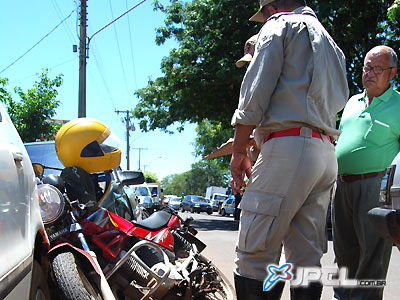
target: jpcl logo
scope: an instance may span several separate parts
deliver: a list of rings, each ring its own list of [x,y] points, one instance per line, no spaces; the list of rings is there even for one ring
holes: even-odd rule
[[[291,267],[292,269],[292,264],[284,264],[283,266],[279,267],[278,267],[274,265],[269,265],[268,267],[269,277],[264,281],[263,288],[264,291],[268,291],[277,281],[282,280],[289,280],[293,277],[290,271]]]
[[[362,287],[369,287],[373,286],[378,287],[386,286],[386,280],[356,280],[347,278],[347,268],[341,268],[340,269],[334,268],[303,267],[297,267],[295,280],[293,276],[291,272],[292,264],[287,263],[279,267],[274,265],[269,265],[267,269],[270,275],[264,280],[263,290],[267,291],[272,288],[277,281],[282,280],[290,280],[291,287],[303,287],[307,286],[312,282],[319,282],[325,286]]]

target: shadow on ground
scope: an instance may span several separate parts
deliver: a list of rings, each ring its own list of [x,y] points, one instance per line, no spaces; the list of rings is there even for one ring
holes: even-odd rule
[[[239,221],[235,221],[232,217],[232,219],[224,218],[219,219],[221,220],[211,219],[195,219],[192,224],[192,226],[198,230],[220,230],[233,231],[237,231],[239,226]]]

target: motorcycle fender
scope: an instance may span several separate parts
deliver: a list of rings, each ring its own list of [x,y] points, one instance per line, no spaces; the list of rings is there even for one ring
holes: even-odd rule
[[[49,258],[52,259],[58,254],[62,252],[72,252],[76,254],[76,258],[82,262],[87,264],[89,263],[98,275],[100,275],[102,271],[99,269],[97,264],[94,260],[94,259],[90,253],[74,246],[68,243],[62,243],[53,247],[48,253]]]

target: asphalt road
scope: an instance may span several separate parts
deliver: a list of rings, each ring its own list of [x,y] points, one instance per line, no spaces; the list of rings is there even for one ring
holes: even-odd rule
[[[208,245],[202,253],[215,264],[228,278],[233,285],[233,273],[235,252],[234,251],[237,236],[238,226],[238,222],[234,221],[232,217],[223,217],[214,213],[210,216],[204,213],[198,214],[183,213],[182,216],[190,216],[194,218],[193,226],[199,231],[197,237]],[[384,300],[392,300],[399,299],[400,267],[400,253],[397,247],[393,247],[391,260],[390,264],[384,292]],[[328,243],[328,251],[322,258],[321,263],[323,267],[336,267],[334,260],[333,246],[331,240]],[[333,300],[333,291],[332,287],[324,287],[321,300]],[[287,282],[285,288],[283,295],[282,300],[290,299],[289,292],[289,285]],[[285,263],[282,259],[281,263]]]

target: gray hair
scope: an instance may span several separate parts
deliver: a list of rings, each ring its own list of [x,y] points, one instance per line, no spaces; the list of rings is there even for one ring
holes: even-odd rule
[[[397,67],[398,59],[396,52],[391,48],[389,47],[387,47],[387,52],[390,58],[390,63],[392,67]]]
[[[380,52],[382,54],[387,54],[389,59],[389,64],[390,62],[391,67],[397,67],[398,58],[396,53],[391,47],[384,45],[380,45],[372,48],[367,54],[367,55],[370,53],[376,53]]]

